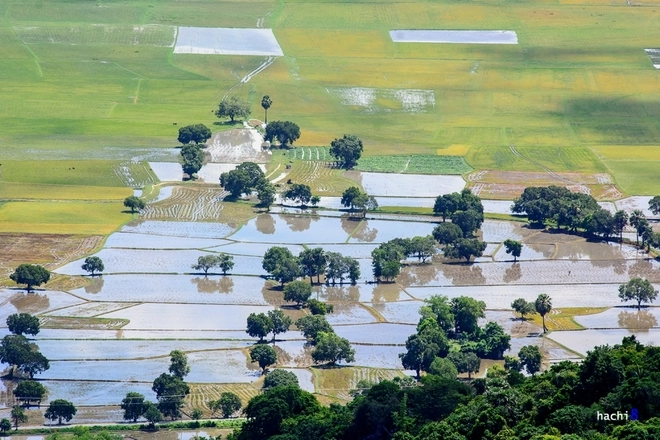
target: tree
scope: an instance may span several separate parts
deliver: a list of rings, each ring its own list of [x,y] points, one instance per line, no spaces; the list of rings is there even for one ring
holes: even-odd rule
[[[223,253],[219,253],[218,257],[219,261],[218,262],[218,266],[222,272],[223,275],[227,275],[228,272],[232,270],[235,264],[233,260],[233,256],[228,254]]]
[[[237,198],[244,194],[249,194],[254,190],[259,188],[267,183],[262,170],[259,165],[253,162],[243,162],[233,170],[221,174],[220,179],[220,183],[223,188],[231,193],[232,197]]]
[[[255,314],[257,313],[251,313],[247,319],[247,328],[246,332],[252,337],[259,337],[261,343],[267,335],[273,330],[273,323],[267,315],[263,313]]]
[[[406,352],[399,354],[403,368],[415,371],[417,379],[420,379],[421,371],[427,371],[436,357],[443,355],[443,349],[427,335],[413,334],[407,338],[406,345]]]
[[[276,138],[282,148],[288,148],[300,137],[301,133],[298,125],[289,121],[274,121],[267,125],[264,137],[265,140],[271,142]]]
[[[96,272],[103,272],[104,268],[103,260],[96,256],[92,256],[85,258],[83,265],[81,266],[84,271],[90,272],[93,277]]]
[[[521,366],[524,367],[529,374],[533,375],[540,370],[542,358],[542,354],[537,346],[528,345],[521,348],[518,354],[520,361]]]
[[[502,359],[505,351],[510,349],[510,344],[511,336],[505,332],[502,326],[495,322],[492,321],[487,323],[485,327],[477,332],[477,337],[478,341],[476,347],[476,353],[480,358],[498,359]]]
[[[202,149],[196,144],[189,143],[185,145],[180,152],[182,159],[182,168],[183,172],[187,174],[192,178],[202,167],[204,159],[204,153]]]
[[[525,320],[525,314],[535,313],[535,308],[533,303],[528,302],[523,298],[519,298],[514,300],[511,306],[513,310],[521,315],[521,320]]]
[[[242,407],[242,403],[239,397],[235,394],[231,392],[223,392],[218,400],[214,402],[218,404],[213,406],[220,409],[224,418],[228,418],[235,414],[236,412],[240,411]]]
[[[648,280],[640,278],[633,278],[627,283],[619,286],[619,296],[623,302],[631,300],[637,301],[637,305],[638,311],[641,307],[641,302],[652,302],[656,299],[658,292]]]
[[[312,293],[312,289],[311,285],[303,281],[293,281],[284,287],[284,300],[288,302],[295,302],[297,307],[301,308],[310,297]]]
[[[214,255],[204,255],[198,257],[197,263],[192,265],[191,268],[195,270],[202,270],[206,276],[209,270],[216,266],[219,262],[218,256]]]
[[[49,362],[38,350],[36,346],[31,345],[26,337],[21,335],[5,335],[0,344],[0,362],[8,364],[14,367],[22,373],[28,374],[31,379],[36,374],[49,369]],[[13,368],[10,372],[10,378],[13,374]]]
[[[191,411],[190,416],[190,418],[196,421],[197,421],[202,418],[203,414],[203,411],[199,408],[195,408]]]
[[[33,336],[38,334],[40,330],[39,318],[38,318],[27,313],[22,313],[18,314],[13,314],[8,317],[6,321],[9,331],[16,335],[21,335],[28,334]]]
[[[63,419],[67,422],[69,422],[77,412],[77,408],[73,404],[72,402],[62,399],[57,399],[50,402],[48,409],[45,411],[44,416],[46,418],[53,421],[58,420],[58,424],[61,425]]]
[[[312,207],[317,207],[321,200],[320,196],[316,195],[313,195],[310,200]]]
[[[485,302],[476,300],[473,298],[465,296],[459,296],[461,297],[452,298],[450,303],[451,307],[451,311],[454,316],[456,333],[465,333],[470,334],[475,332],[478,327],[478,318],[485,318],[485,312],[486,306]]]
[[[179,130],[178,140],[180,143],[185,145],[191,143],[200,144],[204,144],[212,135],[211,131],[208,127],[203,124],[198,124],[194,125],[190,125],[182,127]]]
[[[156,394],[158,401],[157,407],[161,414],[174,420],[181,417],[181,413],[180,409],[183,408],[185,396],[190,393],[189,387],[181,378],[165,373],[163,373],[153,381],[152,389]],[[145,417],[148,415],[145,412]]]
[[[267,124],[268,123],[267,118],[267,113],[272,104],[272,100],[269,95],[264,95],[266,96],[263,96],[261,101],[261,105],[265,112],[265,118],[264,122]]]
[[[282,310],[272,310],[267,312],[267,317],[271,320],[273,337],[272,341],[274,342],[278,334],[282,334],[288,331],[289,327],[293,324],[291,318],[285,315]]]
[[[510,239],[506,239],[503,243],[505,247],[506,251],[507,254],[511,254],[514,258],[514,264],[517,260],[517,257],[520,257],[523,244],[519,241],[514,240]]]
[[[132,214],[133,213],[143,210],[146,206],[146,202],[145,202],[141,199],[138,197],[133,195],[126,198],[125,198],[124,202],[124,206],[130,209]]]
[[[660,196],[654,196],[649,202],[649,210],[655,215],[656,215],[660,214]]]
[[[435,239],[431,236],[414,236],[410,241],[410,245],[406,252],[411,256],[417,257],[418,261],[425,263],[427,259],[432,257],[437,251],[435,245]]]
[[[376,198],[365,193],[361,193],[354,201],[355,206],[362,214],[362,218],[366,217],[366,213],[369,211],[373,211],[377,210],[379,206]]]
[[[274,185],[264,179],[257,189],[257,197],[259,200],[259,205],[269,210],[271,205],[275,203],[276,197],[276,189]]]
[[[267,374],[262,389],[269,389],[278,386],[299,386],[298,378],[293,372],[281,369],[276,369]]]
[[[26,290],[29,294],[33,287],[46,283],[50,280],[50,272],[40,265],[26,264],[20,264],[10,276],[11,280],[18,284],[26,284],[27,286]]]
[[[444,250],[444,255],[449,258],[465,258],[467,262],[470,262],[472,256],[479,257],[483,255],[483,251],[486,249],[487,245],[486,243],[477,239],[472,239],[460,238],[452,244],[445,247]]]
[[[188,360],[187,355],[183,352],[179,350],[174,350],[170,352],[170,365],[168,370],[173,376],[183,380],[184,377],[188,375],[190,371],[190,367],[188,364]]]
[[[16,399],[21,402],[24,402],[28,408],[34,400],[39,406],[46,392],[46,390],[42,384],[38,382],[31,380],[27,380],[25,381],[21,381],[14,390],[13,393]]]
[[[151,429],[155,429],[155,424],[161,422],[163,419],[163,415],[159,410],[157,406],[150,402],[145,402],[145,406],[146,408],[144,414],[145,419],[149,422],[149,426]]]
[[[257,362],[259,366],[262,370],[262,374],[265,374],[267,367],[276,363],[277,361],[277,354],[274,348],[269,345],[261,344],[256,346],[250,351],[251,357],[251,362]]]
[[[282,286],[286,283],[294,280],[301,275],[298,259],[291,252],[288,248],[275,246],[268,249],[265,254],[262,262],[262,266],[264,270],[271,274],[274,279],[280,282]]]
[[[323,315],[307,315],[296,320],[295,325],[300,330],[307,340],[315,345],[318,334],[324,332],[326,333],[334,331]]]
[[[471,379],[471,374],[478,372],[480,368],[481,360],[477,355],[471,352],[452,352],[448,355],[447,359],[451,361],[456,367],[457,371],[460,373],[468,373],[468,378]]]
[[[646,218],[641,210],[633,210],[629,218],[629,225],[636,229],[637,232],[636,243],[639,244],[639,236],[641,231],[640,227],[646,222]]]
[[[322,247],[317,248],[309,249],[305,249],[300,253],[298,258],[300,263],[303,274],[310,277],[310,283],[313,282],[312,276],[317,276],[317,283],[320,283],[320,275],[324,273],[327,263],[326,255]]]
[[[294,183],[284,194],[284,199],[289,199],[295,202],[299,202],[304,208],[311,200],[312,196],[311,189],[308,185],[302,184],[298,184]]]
[[[535,302],[535,308],[536,312],[540,314],[542,318],[543,329],[544,333],[547,332],[547,328],[545,324],[545,315],[549,313],[552,309],[552,305],[551,298],[546,294],[540,294],[537,298]]]
[[[218,118],[229,118],[233,124],[236,118],[248,118],[251,112],[249,104],[238,97],[231,97],[221,101],[215,114]]]
[[[24,409],[20,406],[16,405],[12,407],[11,414],[11,420],[13,421],[15,429],[18,430],[19,423],[23,423],[27,422],[28,419]]]
[[[348,340],[340,337],[333,332],[331,333],[322,332],[317,335],[316,346],[311,353],[312,359],[316,362],[328,362],[333,365],[342,360],[349,363],[354,361],[355,351],[351,348]]]
[[[621,242],[622,242],[622,234],[624,230],[628,223],[628,214],[622,210],[617,210],[614,215],[614,232],[618,234]]]
[[[432,234],[435,240],[439,243],[443,245],[448,245],[452,244],[458,240],[463,238],[463,233],[461,229],[458,225],[451,223],[442,223],[434,228]]]
[[[0,420],[0,435],[6,435],[7,432],[11,430],[12,425],[10,420],[6,418],[4,418]]]
[[[342,168],[350,169],[356,166],[358,161],[361,156],[363,149],[363,144],[360,139],[353,135],[345,135],[340,139],[336,138],[331,143],[330,154],[338,161],[339,161]]]
[[[454,363],[447,358],[436,357],[431,364],[428,371],[430,373],[446,379],[455,379],[458,375],[458,371]]]
[[[483,214],[476,211],[470,210],[464,211],[456,211],[451,217],[452,223],[460,227],[463,233],[463,236],[467,238],[473,237],[475,232],[480,228],[483,221]]]
[[[334,306],[325,303],[315,299],[309,299],[307,302],[307,306],[312,314],[313,315],[325,315],[334,311]]]
[[[145,410],[145,399],[144,395],[137,392],[128,392],[122,401],[120,406],[123,411],[124,409],[123,419],[129,421],[136,422],[144,414]]]
[[[355,201],[362,193],[359,188],[355,186],[351,186],[344,191],[341,198],[341,205],[352,210],[353,210],[355,206]]]

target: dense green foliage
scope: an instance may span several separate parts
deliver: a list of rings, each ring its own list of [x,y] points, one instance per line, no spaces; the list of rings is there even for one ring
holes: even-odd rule
[[[96,272],[101,272],[105,269],[104,264],[101,258],[97,256],[92,256],[85,258],[83,265],[80,267],[85,271],[91,273],[92,276],[94,276]]]
[[[6,321],[7,326],[10,332],[16,335],[28,334],[33,336],[38,334],[40,330],[39,318],[36,317],[27,313],[21,313],[9,315]]]
[[[209,406],[212,410],[214,412],[220,409],[224,418],[229,418],[242,408],[242,403],[240,399],[236,394],[229,392],[223,392],[218,400],[213,401],[209,402]]]
[[[294,280],[300,276],[301,274],[300,264],[298,258],[294,256],[288,248],[275,246],[268,249],[264,255],[262,266],[265,271],[271,274],[274,279],[280,282],[282,286],[286,283]]]
[[[220,179],[220,185],[227,191],[229,191],[232,197],[237,198],[244,194],[250,194],[253,190],[261,188],[267,182],[261,169],[258,164],[251,162],[243,162],[233,170],[221,174]],[[267,205],[272,204],[272,202]]]
[[[236,118],[248,118],[251,112],[249,104],[240,98],[233,96],[223,100],[219,104],[215,114],[219,118],[230,118],[231,122],[234,122]]]
[[[288,199],[298,203],[303,207],[307,206],[307,204],[311,202],[313,197],[310,186],[305,184],[293,183],[290,188],[285,191],[283,195],[284,199]]]
[[[301,135],[299,126],[293,122],[287,121],[273,121],[266,126],[266,130],[264,138],[266,141],[273,142],[276,138],[279,143],[281,148],[289,148]]]
[[[20,382],[13,391],[15,398],[29,408],[34,401],[38,405],[40,405],[41,401],[46,393],[45,387],[39,382],[31,380],[26,380]]]
[[[235,440],[269,439],[286,440],[368,440],[417,440],[440,439],[463,440],[623,440],[656,439],[660,434],[660,419],[656,417],[660,408],[660,347],[643,347],[631,336],[624,339],[622,345],[598,347],[588,354],[583,363],[561,362],[542,373],[527,377],[514,370],[505,371],[500,367],[492,368],[485,379],[479,379],[467,384],[452,378],[426,374],[417,386],[403,385],[401,381],[383,381],[354,394],[354,400],[346,405],[320,406],[312,395],[294,386],[273,388],[252,399],[246,409],[247,423],[229,437]],[[638,416],[638,420],[602,421],[597,414],[618,412]],[[524,347],[521,353],[529,366],[529,359],[535,357],[535,349]]]
[[[277,354],[274,348],[269,345],[261,344],[254,346],[250,351],[250,357],[252,362],[256,362],[262,370],[262,374],[265,374],[268,366],[275,364],[277,361]]]
[[[641,308],[641,302],[651,302],[657,297],[658,292],[648,280],[640,278],[632,278],[628,283],[622,284],[619,288],[619,296],[623,302],[631,300],[636,301],[638,310]]]
[[[190,143],[183,146],[180,152],[182,163],[182,168],[183,172],[192,178],[202,167],[204,159],[204,152],[198,144]]]
[[[8,364],[15,368],[20,372],[28,375],[31,379],[36,374],[49,369],[50,367],[48,359],[40,353],[36,344],[31,344],[24,335],[5,335],[0,343],[0,362]],[[9,373],[10,377],[13,375],[13,367]]]
[[[185,396],[190,393],[190,388],[182,379],[174,375],[163,373],[153,381],[152,389],[156,394],[158,400],[157,409],[163,416],[169,417],[173,420],[181,417],[181,408],[183,408]],[[149,415],[149,407],[145,412],[145,416],[150,422]],[[152,410],[152,415],[155,415]]]
[[[219,267],[225,276],[234,266],[233,256],[228,254],[222,253],[217,254],[209,255],[205,255],[198,257],[197,263],[192,265],[191,268],[197,270],[202,270],[206,276],[209,270],[215,267]]]
[[[10,276],[10,279],[19,284],[27,284],[27,291],[30,292],[34,286],[38,286],[49,281],[50,279],[50,272],[40,265],[26,264],[20,264]]]
[[[184,145],[191,143],[200,144],[204,144],[212,135],[212,134],[209,128],[203,124],[197,124],[195,125],[190,125],[179,128],[178,136],[177,140]]]
[[[268,110],[272,105],[272,100],[269,95],[264,95],[261,101],[261,105],[265,112],[265,116],[264,123],[268,123],[267,115],[268,111]]]
[[[49,406],[44,413],[44,417],[50,420],[58,420],[58,424],[62,425],[62,420],[69,422],[77,412],[77,408],[73,404],[72,402],[62,399],[55,399],[49,403]]]
[[[360,270],[359,263],[355,258],[349,257],[345,257],[338,253],[334,252],[326,252],[326,258],[327,262],[325,274],[327,283],[334,285],[338,282],[343,285],[344,279],[350,280],[352,284],[355,284],[361,275]]]
[[[266,314],[262,313],[256,314],[257,313],[252,313],[248,316],[247,321],[246,332],[252,337],[259,337],[261,342],[273,329],[273,321]]]
[[[298,386],[299,384],[297,376],[293,372],[285,370],[279,369],[275,369],[267,374],[264,380],[263,388],[266,389],[272,388],[276,386]]]
[[[134,196],[129,196],[125,198],[123,203],[125,207],[129,208],[132,213],[143,210],[146,206],[146,202],[138,197],[133,195]]]
[[[312,289],[311,285],[303,281],[293,281],[284,287],[284,292],[283,299],[288,302],[295,302],[297,307],[300,308],[303,306],[310,297],[312,293]]]
[[[128,392],[122,401],[120,405],[121,409],[124,410],[123,419],[129,421],[136,422],[138,418],[142,417],[144,414],[146,409],[145,400],[145,396],[137,392]]]
[[[330,153],[339,163],[342,168],[350,169],[356,166],[363,152],[363,143],[356,135],[344,135],[343,138],[336,138],[331,143]]]

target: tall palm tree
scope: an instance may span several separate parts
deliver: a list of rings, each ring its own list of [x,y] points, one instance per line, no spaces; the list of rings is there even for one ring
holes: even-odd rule
[[[264,108],[265,112],[265,121],[264,121],[267,125],[267,112],[270,107],[271,107],[272,103],[272,101],[268,94],[262,97],[261,106]]]
[[[537,298],[535,302],[535,306],[536,312],[542,316],[543,326],[543,330],[545,334],[547,332],[547,328],[545,324],[545,315],[549,313],[552,309],[552,305],[551,298],[546,294],[540,294]]]
[[[629,218],[629,224],[637,230],[637,234],[636,241],[638,245],[639,243],[639,233],[640,235],[639,225],[644,221],[642,220],[646,220],[644,213],[640,210],[634,210],[631,214]]]

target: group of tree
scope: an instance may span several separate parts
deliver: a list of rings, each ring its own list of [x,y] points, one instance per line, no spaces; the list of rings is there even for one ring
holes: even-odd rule
[[[49,360],[42,354],[41,354],[37,345],[29,341],[25,334],[34,336],[39,333],[40,327],[38,318],[25,313],[10,315],[6,320],[9,331],[13,334],[5,335],[0,342],[0,363],[8,364],[10,366],[9,377],[13,377],[16,371],[20,372],[22,375],[26,375],[31,379],[37,374],[50,369]]]
[[[637,231],[637,244],[642,237],[642,247],[660,246],[660,234],[654,233],[647,219],[641,210],[634,210],[630,215],[621,209],[613,214],[609,211],[601,207],[591,195],[572,192],[566,188],[557,186],[547,187],[529,187],[525,189],[521,196],[515,199],[512,208],[512,212],[526,215],[530,223],[539,227],[552,226],[572,232],[583,231],[592,236],[599,236],[607,240],[614,236],[618,236],[621,242],[624,228],[629,225]],[[655,197],[649,203],[649,209],[655,214],[660,214],[660,197]]]
[[[230,192],[231,197],[236,199],[244,195],[250,195],[253,191],[257,191],[257,196],[260,202],[260,206],[268,208],[275,202],[276,189],[265,177],[263,172],[257,163],[249,162],[243,162],[233,170],[221,174],[220,179],[220,184],[226,191]]]
[[[546,294],[542,293],[536,298],[535,302],[528,302],[523,298],[519,298],[513,301],[511,305],[513,310],[521,315],[521,319],[525,321],[525,315],[537,312],[542,318],[542,327],[544,332],[547,332],[547,328],[545,324],[545,317],[552,309],[552,299]]]
[[[271,387],[249,401],[245,409],[246,422],[227,438],[231,440],[279,439],[294,440],[419,440],[440,439],[463,440],[626,440],[655,439],[660,436],[660,361],[660,347],[642,346],[633,337],[624,338],[622,345],[597,347],[580,363],[564,361],[539,374],[539,352],[537,347],[523,347],[518,353],[518,359],[506,357],[507,370],[497,365],[489,368],[486,377],[465,383],[445,373],[451,369],[451,362],[436,362],[434,373],[425,374],[417,386],[411,386],[406,379],[384,380],[377,384],[361,381],[352,401],[345,405],[322,406],[313,395],[292,384]],[[597,414],[623,412],[630,414],[633,407],[636,421],[599,421]],[[530,374],[524,377],[520,372],[523,368]]]
[[[320,201],[320,197],[317,195],[313,195],[311,189],[308,185],[296,183],[294,183],[284,192],[283,197],[285,199],[291,200],[296,203],[299,203],[302,208],[305,208],[310,202],[312,206],[316,206]]]
[[[28,264],[23,263],[19,265],[10,276],[11,280],[18,284],[26,284],[26,289],[29,294],[32,291],[33,287],[46,283],[50,280],[50,272],[40,265]]]
[[[429,372],[434,362],[439,363],[438,359],[447,358],[453,363],[459,372],[469,374],[479,370],[480,359],[502,359],[504,352],[510,348],[510,336],[506,334],[501,326],[494,322],[489,322],[483,327],[479,327],[478,320],[485,317],[485,303],[466,296],[457,297],[450,300],[443,296],[432,296],[420,310],[421,317],[415,333],[406,340],[406,353],[399,354],[404,368],[415,371],[419,379],[422,371]]]
[[[317,363],[326,362],[333,366],[338,362],[343,361],[349,363],[354,361],[355,352],[351,347],[349,341],[336,335],[332,327],[327,321],[324,315],[319,314],[317,315],[307,315],[300,318],[295,322],[296,327],[300,330],[306,339],[308,344],[314,347],[311,353],[312,359]]]
[[[198,124],[194,125],[190,125],[179,128],[178,136],[177,140],[185,146],[190,143],[198,145],[203,146],[208,139],[212,136],[211,130],[203,124]]]
[[[372,266],[373,274],[377,281],[392,281],[399,275],[402,265],[402,261],[412,257],[418,259],[418,262],[425,263],[430,258],[437,253],[435,242],[433,236],[417,236],[410,238],[399,238],[383,243],[377,248],[372,251]]]
[[[480,198],[472,193],[470,189],[466,188],[460,192],[442,195],[437,197],[433,208],[434,214],[442,216],[443,222],[434,228],[433,236],[437,242],[444,246],[443,251],[445,258],[465,258],[469,263],[473,256],[480,257],[486,248],[486,243],[475,237],[476,233],[480,228],[484,220],[483,205]],[[447,218],[451,218],[451,223],[446,223]]]
[[[637,309],[641,309],[641,303],[653,302],[657,298],[658,292],[647,279],[637,277],[631,279],[626,283],[619,286],[619,296],[623,302],[632,300],[637,302]]]
[[[321,248],[304,249],[296,258],[288,248],[275,246],[268,249],[263,258],[262,267],[276,280],[283,286],[287,283],[291,282],[300,277],[308,276],[312,284],[316,276],[317,283],[321,282],[321,275],[325,276],[328,283],[335,284],[338,280],[340,284],[347,278],[354,284],[360,276],[359,263],[354,258],[344,257],[340,254],[331,252],[326,252]],[[311,286],[309,292],[311,296]]]
[[[216,411],[220,410],[223,418],[228,418],[232,417],[242,409],[242,403],[240,397],[234,393],[230,392],[222,392],[219,399],[208,402],[208,406],[211,410],[213,415]]]
[[[64,399],[54,399],[50,401],[48,406],[44,412],[44,417],[49,420],[56,421],[57,419],[59,425],[62,425],[63,421],[69,422],[77,413],[77,409],[73,403]],[[10,413],[11,421],[7,419],[0,420],[0,432],[5,433],[10,430],[13,423],[15,429],[17,430],[20,424],[29,421],[26,413],[24,407],[29,407],[30,400],[24,399],[20,399],[25,403],[13,406]],[[34,396],[33,400],[40,402],[45,392],[44,387],[39,383],[32,381],[25,381],[20,383],[14,392],[16,395],[19,388],[21,393],[28,393],[32,392]],[[37,393],[41,393],[37,399],[36,395]]]
[[[363,143],[356,135],[345,135],[341,138],[336,138],[331,143],[329,154],[336,159],[341,168],[350,169],[356,166],[361,156],[363,149]]]
[[[133,195],[125,198],[123,203],[124,207],[129,208],[132,213],[138,212],[145,209],[146,205],[145,201],[139,197]]]
[[[234,96],[223,99],[219,104],[214,114],[219,118],[229,118],[232,123],[234,122],[236,118],[248,118],[251,112],[249,104],[240,98]],[[269,103],[268,107],[270,107]]]
[[[292,319],[285,315],[282,310],[272,310],[265,313],[251,313],[247,319],[247,328],[246,332],[252,337],[258,337],[260,342],[264,342],[264,338],[271,333],[273,334],[272,341],[274,343],[278,335],[287,332],[292,323]]]
[[[352,186],[345,190],[342,195],[341,202],[342,206],[349,208],[351,215],[355,212],[359,213],[364,218],[367,212],[377,210],[379,205],[375,197],[369,195],[365,192],[361,191],[358,187]]]
[[[234,265],[233,256],[225,253],[218,253],[218,254],[199,256],[197,263],[192,265],[191,268],[195,270],[202,270],[206,276],[208,275],[208,271],[216,267],[220,269],[223,275],[227,275],[227,273],[233,269]]]
[[[93,276],[98,272],[100,273],[104,271],[105,267],[103,262],[101,258],[97,256],[91,256],[85,258],[84,262],[81,267],[84,271],[88,272]]]

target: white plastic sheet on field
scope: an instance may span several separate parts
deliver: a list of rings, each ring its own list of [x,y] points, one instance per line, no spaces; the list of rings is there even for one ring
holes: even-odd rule
[[[391,30],[390,35],[393,42],[408,43],[446,43],[469,44],[518,44],[517,35],[515,31],[494,30]]]
[[[284,56],[282,50],[271,29],[225,28],[179,27],[174,49],[174,53],[191,54],[241,55],[268,56]]]

